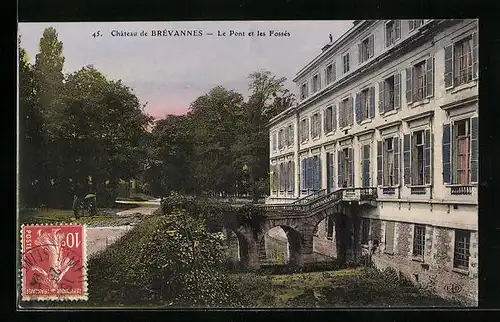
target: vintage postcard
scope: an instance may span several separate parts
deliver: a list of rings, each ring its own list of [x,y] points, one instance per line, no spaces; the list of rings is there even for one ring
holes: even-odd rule
[[[173,308],[235,308],[474,307],[478,305],[478,19],[416,19],[402,20],[125,22],[19,23],[18,30],[18,304],[18,309]]]

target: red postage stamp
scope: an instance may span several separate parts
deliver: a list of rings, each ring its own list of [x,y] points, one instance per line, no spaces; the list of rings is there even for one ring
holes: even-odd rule
[[[53,225],[23,225],[21,229],[21,246],[22,256],[21,261],[22,299],[26,301],[65,300],[88,300],[86,272],[86,243],[85,226],[78,224],[55,224]]]

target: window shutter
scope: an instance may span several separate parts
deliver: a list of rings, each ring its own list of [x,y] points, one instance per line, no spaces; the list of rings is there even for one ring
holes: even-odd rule
[[[383,159],[382,150],[382,141],[377,141],[377,185],[380,186],[382,185],[383,173],[382,164],[383,162],[382,157]]]
[[[478,117],[475,117],[471,118],[471,171],[471,182],[476,183],[478,182],[478,127]]]
[[[291,140],[291,145],[295,144],[294,143],[294,136],[295,138],[294,131],[294,126],[292,123],[290,136],[291,134],[290,142]]]
[[[363,146],[363,186],[365,187],[369,187],[370,185],[370,146],[369,144]]]
[[[369,38],[368,45],[369,43],[369,56],[370,58],[373,57],[374,53],[374,35],[371,35]]]
[[[337,160],[338,162],[338,186],[340,189],[343,185],[342,170],[342,152],[340,149],[337,154],[338,156]]]
[[[361,106],[360,93],[358,93],[356,94],[355,111],[356,122],[358,125],[361,121]]]
[[[431,140],[430,129],[426,129],[424,133],[424,184],[431,184],[432,178],[432,169],[431,160],[432,144]]]
[[[408,21],[409,23],[409,29],[410,31],[414,29],[414,20],[410,20]]]
[[[443,124],[442,145],[442,155],[443,177],[443,183],[451,183],[451,128],[450,124]]]
[[[369,88],[370,96],[370,113],[369,118],[374,118],[375,116],[375,87],[373,86]]]
[[[444,62],[444,71],[445,89],[447,89],[451,87],[453,87],[453,45],[450,45],[444,48],[444,50],[445,61]]]
[[[404,169],[403,173],[404,177],[404,184],[406,185],[410,185],[411,183],[411,163],[410,140],[410,134],[405,134],[403,140],[403,163]]]
[[[353,148],[349,148],[348,151],[348,163],[349,161],[348,168],[349,181],[352,187],[353,185],[354,187],[354,163],[353,152]]]
[[[332,67],[332,71],[331,80],[332,82],[336,80],[336,64],[337,63],[333,62]]]
[[[321,189],[322,187],[322,172],[321,163],[321,159],[318,155],[317,160],[317,189]]]
[[[396,73],[394,76],[394,107],[395,109],[399,109],[401,106],[401,75],[400,73]]]
[[[399,150],[400,146],[399,137],[397,136],[393,139],[394,159],[394,184],[399,187],[400,169],[400,161],[399,163],[400,157],[400,152]]]
[[[330,190],[332,186],[331,181],[332,174],[331,171],[331,166],[332,162],[331,158],[331,154],[330,152],[326,152],[326,165],[327,183],[327,188]]]
[[[358,46],[358,61],[360,65],[363,61],[362,60],[362,43],[359,43]]]
[[[270,166],[269,180],[270,182],[269,181],[270,190],[273,191],[274,189],[274,179],[273,181],[274,172],[273,165]]]
[[[348,101],[348,109],[349,121],[349,125],[353,125],[354,120],[353,101],[353,97],[350,97]]]
[[[324,116],[323,119],[323,130],[325,134],[329,132],[328,125],[327,115],[328,113],[328,109],[325,109],[323,113],[324,113],[323,116]]]
[[[473,46],[472,50],[473,70],[473,78],[477,78],[478,76],[478,36],[477,32],[475,32],[472,34],[472,38]]]
[[[411,68],[406,68],[406,103],[409,104],[412,102],[412,68],[410,67]]]
[[[394,20],[394,26],[395,40],[399,40],[401,37],[401,21],[399,20]]]
[[[433,96],[434,94],[434,59],[435,58],[431,57],[426,60],[426,78],[425,76],[426,83],[426,97],[428,98]]]
[[[302,159],[301,162],[301,185],[300,189],[302,190],[306,190],[305,189],[306,180],[305,182],[306,171],[306,167],[305,160],[307,159]]]
[[[383,81],[379,82],[379,112],[380,114],[384,113],[384,87],[385,83],[386,82]]]
[[[337,109],[337,107],[334,103],[334,105],[332,105],[332,130],[336,130],[337,124],[337,117],[336,113]]]

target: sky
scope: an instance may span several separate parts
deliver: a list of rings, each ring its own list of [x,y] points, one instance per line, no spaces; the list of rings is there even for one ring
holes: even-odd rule
[[[63,54],[65,58],[64,73],[74,72],[87,65],[92,65],[110,79],[116,80],[120,79],[132,89],[142,104],[147,103],[146,112],[156,118],[163,118],[168,114],[180,115],[186,113],[191,103],[214,87],[220,85],[248,96],[248,74],[263,69],[271,71],[275,76],[287,78],[286,87],[295,92],[295,87],[292,81],[298,71],[317,56],[332,34],[334,41],[352,27],[353,20],[345,21],[237,21],[163,22],[88,22],[66,23],[20,23],[18,29],[21,39],[21,46],[25,48],[32,64],[39,49],[39,42],[45,28],[54,27],[63,43]],[[176,36],[167,34],[177,30],[200,30],[203,36]],[[117,32],[137,32],[137,36],[111,36]],[[165,36],[152,36],[152,30],[166,30]],[[243,32],[244,35],[230,35],[231,30],[235,32]],[[255,36],[256,31],[264,32],[265,36]],[[284,36],[270,35],[271,30]],[[142,31],[147,32],[147,36],[140,36]],[[254,36],[248,35],[253,30]]]

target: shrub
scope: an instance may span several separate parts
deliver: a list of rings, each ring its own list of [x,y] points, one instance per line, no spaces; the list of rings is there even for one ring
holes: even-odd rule
[[[233,304],[237,305],[236,297],[226,276],[221,269],[224,259],[224,237],[220,234],[209,234],[201,220],[187,216],[184,211],[175,211],[169,216],[152,217],[144,221],[136,228],[106,250],[89,261],[89,302],[96,303],[135,305],[149,303],[154,303],[175,306],[215,306]]]

